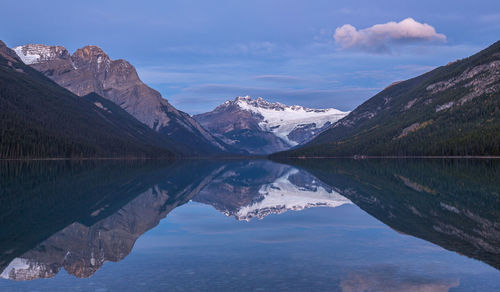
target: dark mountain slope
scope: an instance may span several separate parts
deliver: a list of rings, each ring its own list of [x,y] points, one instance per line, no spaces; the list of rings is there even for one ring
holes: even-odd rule
[[[24,64],[13,51],[6,47],[4,43],[0,41],[0,158],[53,158],[108,157],[174,157],[174,152],[169,150],[167,141],[123,111],[118,111],[107,104],[105,109],[94,104],[96,97],[81,98],[61,87],[37,71]]]
[[[292,157],[307,156],[342,156],[365,155],[379,156],[392,155],[398,156],[415,155],[500,155],[500,41],[472,56],[441,67],[415,78],[399,83],[393,84],[361,105],[344,118],[302,148],[275,155]]]

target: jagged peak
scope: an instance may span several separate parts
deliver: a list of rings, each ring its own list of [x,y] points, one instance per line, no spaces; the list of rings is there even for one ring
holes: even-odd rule
[[[287,109],[294,111],[317,112],[321,112],[335,110],[331,108],[327,109],[318,109],[308,108],[303,106],[297,105],[291,105],[291,106],[278,102],[270,102],[261,97],[258,97],[255,99],[247,95],[248,96],[238,96],[232,101],[229,100],[224,103],[223,106],[236,105],[240,106],[243,109],[247,109],[248,105],[252,107],[257,108],[269,109],[279,111],[283,111]]]
[[[112,60],[100,47],[93,45],[87,45],[75,51],[72,56],[73,61],[78,64],[83,63],[88,64],[96,63],[99,68],[102,63],[105,64],[104,68],[108,68]]]
[[[259,107],[264,106],[268,107],[269,106],[287,106],[278,102],[273,103],[265,100],[264,98],[260,97],[258,97],[255,99],[247,95],[248,96],[239,96],[234,99],[233,103],[238,103],[242,102],[255,106]]]

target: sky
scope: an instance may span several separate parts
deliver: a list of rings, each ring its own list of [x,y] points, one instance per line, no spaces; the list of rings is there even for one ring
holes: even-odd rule
[[[469,56],[490,45],[500,39],[500,1],[466,1],[432,0],[408,1],[254,0],[250,1],[224,0],[114,1],[68,1],[2,0],[0,23],[0,39],[12,47],[29,43],[65,46],[72,53],[77,49],[86,45],[98,45],[113,59],[125,59],[135,66],[141,79],[147,84],[158,91],[178,109],[194,114],[210,111],[223,102],[241,96],[263,97],[267,100],[316,108],[333,107],[342,110],[351,110],[393,82],[411,78],[449,62]]]

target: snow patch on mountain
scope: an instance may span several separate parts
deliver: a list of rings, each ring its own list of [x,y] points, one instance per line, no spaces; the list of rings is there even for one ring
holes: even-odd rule
[[[266,101],[260,97],[255,100],[248,96],[243,97],[237,97],[234,102],[242,109],[260,115],[263,119],[259,124],[260,128],[264,131],[270,132],[280,138],[292,147],[300,144],[290,139],[289,134],[300,127],[309,126],[314,134],[319,134],[318,130],[328,124],[332,124],[337,121],[346,116],[349,112],[344,112],[333,108],[323,109],[312,109],[297,105],[289,106],[282,104],[278,102],[272,103]],[[225,102],[226,105],[231,102]]]
[[[313,207],[338,207],[345,204],[352,204],[352,202],[338,193],[332,190],[327,190],[319,184],[312,188],[301,187],[294,184],[290,181],[290,176],[299,173],[298,169],[293,168],[277,179],[272,183],[261,186],[259,192],[264,198],[257,202],[239,209],[235,216],[239,220],[244,220],[248,221],[255,217],[261,219],[270,214],[279,214],[291,210],[297,211]]]
[[[13,49],[22,61],[27,65],[35,64],[46,61],[54,60],[63,56],[69,56],[68,52],[64,47],[60,46],[50,46],[38,44],[27,44],[29,45],[15,47]]]

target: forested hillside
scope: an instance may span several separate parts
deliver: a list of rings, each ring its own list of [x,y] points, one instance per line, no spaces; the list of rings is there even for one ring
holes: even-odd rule
[[[449,64],[412,79],[394,84],[390,86],[361,105],[344,118],[302,148],[274,155],[283,157],[352,156],[358,155],[379,156],[435,156],[500,155],[500,41],[490,47],[470,57]]]

